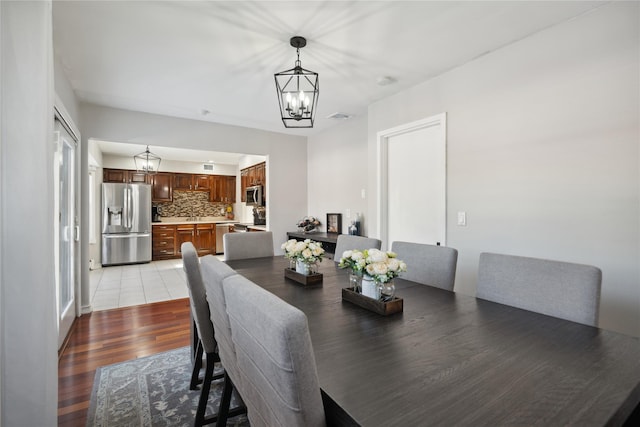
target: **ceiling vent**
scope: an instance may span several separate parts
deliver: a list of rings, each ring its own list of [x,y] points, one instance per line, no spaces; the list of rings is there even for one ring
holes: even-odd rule
[[[346,113],[336,112],[326,117],[329,119],[338,119],[345,120],[351,118],[351,115],[350,115]]]
[[[214,164],[208,163],[207,164],[203,164],[203,167],[204,171],[213,171],[214,169]]]

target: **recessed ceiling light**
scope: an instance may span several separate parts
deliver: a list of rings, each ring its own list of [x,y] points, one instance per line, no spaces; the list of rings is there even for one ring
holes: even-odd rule
[[[396,79],[393,78],[388,76],[380,76],[382,77],[378,77],[377,82],[378,85],[383,86],[389,85],[396,82]]]
[[[210,160],[207,162],[211,163],[214,163],[214,160]]]
[[[340,119],[345,120],[350,118],[352,116],[346,113],[336,112],[326,117],[329,119]]]

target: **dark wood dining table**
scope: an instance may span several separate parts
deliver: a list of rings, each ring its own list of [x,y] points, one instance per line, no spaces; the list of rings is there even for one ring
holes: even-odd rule
[[[404,300],[403,312],[384,317],[342,300],[341,289],[348,286],[348,273],[329,260],[324,260],[318,269],[323,275],[322,285],[305,286],[284,277],[284,271],[289,265],[287,258],[277,257],[226,262],[236,271],[304,312],[307,316],[328,422],[338,425],[386,426],[503,426],[564,425],[587,426],[623,425],[640,403],[640,339],[563,320],[396,278],[396,294]]]

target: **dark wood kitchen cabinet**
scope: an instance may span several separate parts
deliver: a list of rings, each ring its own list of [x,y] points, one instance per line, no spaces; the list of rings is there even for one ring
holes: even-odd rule
[[[173,199],[173,174],[169,173],[160,173],[162,172],[151,175],[152,195],[152,202],[171,202]]]
[[[145,174],[144,172],[140,172],[133,170],[103,168],[103,182],[108,183],[150,183],[150,175]]]
[[[194,175],[193,178],[193,182],[194,190],[201,191],[210,191],[211,189],[211,178],[210,180],[211,175]]]
[[[129,170],[128,177],[128,182],[135,183],[146,183],[150,184],[151,183],[150,176],[152,176],[144,173],[145,172],[130,171]]]
[[[193,243],[197,251],[199,256],[202,256],[216,253],[215,244],[215,229],[216,225],[213,223],[204,223],[200,224],[179,224],[175,225],[161,224],[154,224],[152,227],[152,259],[157,260],[179,258],[182,256],[181,247],[182,243],[187,242]]]
[[[263,162],[256,165],[255,166],[255,184],[252,185],[262,185],[264,186],[266,182],[266,164],[267,163]]]
[[[200,256],[210,254],[215,254],[215,224],[211,223],[207,223],[205,224],[181,224],[176,226],[176,250],[175,254],[177,258],[182,256],[181,245],[186,242],[192,242]]]
[[[262,162],[244,169],[240,170],[241,182],[241,201],[246,203],[246,188],[251,186],[258,185],[263,185],[263,197],[266,197],[266,162]]]
[[[211,223],[212,224],[198,224],[195,226],[196,232],[194,243],[199,256],[207,255],[216,253],[215,246],[215,224]]]
[[[174,190],[191,191],[209,191],[211,187],[210,175],[200,175],[181,173],[174,173]]]
[[[230,203],[235,203],[236,199],[236,176],[212,175],[211,179],[210,202]]]
[[[226,176],[226,202],[229,203],[235,203],[236,201],[236,177],[234,176]]]
[[[127,170],[117,169],[108,169],[104,168],[103,171],[103,183],[125,183],[127,178],[128,172]]]
[[[194,242],[195,234],[195,225],[191,224],[186,225],[176,225],[176,256],[182,256],[181,249],[181,245],[186,242]]]
[[[185,174],[173,173],[173,186],[174,190],[192,190],[192,174]]]
[[[175,237],[176,227],[173,225],[152,225],[152,260],[170,259],[175,257]]]

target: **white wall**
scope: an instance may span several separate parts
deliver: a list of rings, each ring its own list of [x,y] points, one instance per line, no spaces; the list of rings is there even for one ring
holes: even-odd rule
[[[54,86],[56,94],[64,106],[66,111],[69,115],[71,120],[77,125],[79,120],[78,111],[78,102],[72,87],[63,69],[62,65],[56,56],[54,54]]]
[[[238,176],[238,166],[227,164],[214,164],[214,171],[203,171],[203,162],[199,163],[161,159],[160,172],[174,172],[195,174],[208,175],[227,175]],[[133,157],[126,157],[103,153],[102,156],[102,168],[127,169],[136,169]]]
[[[53,146],[52,142],[54,93],[52,55],[52,21],[51,2],[4,2],[0,3],[0,61],[1,65],[0,144],[0,398],[1,409],[0,426],[52,426],[57,424],[57,338],[53,252],[53,190],[50,178],[53,174]]]
[[[96,222],[96,234],[95,238],[96,243],[88,243],[88,254],[87,258],[94,261],[94,268],[99,267],[101,258],[101,237],[100,233],[101,229],[101,216],[100,212],[101,200],[101,186],[103,178],[102,166],[103,162],[102,157],[102,153],[96,143],[88,143],[87,151],[88,153],[88,161],[87,174],[92,168],[95,172],[95,178],[93,191],[95,196],[94,205],[94,211],[90,211],[90,204],[87,196],[85,204],[83,202],[83,209],[86,209],[87,215],[93,215]],[[91,311],[89,298],[86,302],[83,297],[83,309],[87,311]],[[89,191],[88,179],[83,179],[87,184],[87,195]],[[85,289],[83,286],[82,293],[84,298]],[[87,279],[85,283],[89,283],[90,279]],[[85,271],[85,265],[81,269]],[[85,166],[83,164],[81,172]],[[86,223],[90,222],[87,219]],[[85,282],[83,279],[83,285]]]
[[[308,166],[309,215],[318,217],[322,223],[322,229],[326,230],[326,213],[342,213],[342,233],[346,234],[351,220],[355,220],[356,212],[362,213],[363,234],[367,235],[370,225],[369,219],[366,214],[367,208],[367,200],[362,198],[360,190],[369,188],[368,177],[369,164],[366,160],[367,140],[367,116],[354,117],[335,127],[327,130],[318,135],[309,137],[307,158]],[[367,198],[368,191],[364,191]]]
[[[81,103],[80,110],[83,138],[83,142],[90,138],[126,143],[242,153],[267,156],[267,179],[269,187],[268,196],[267,226],[274,234],[274,247],[277,253],[282,253],[280,245],[286,238],[286,232],[294,229],[293,225],[299,217],[306,215],[307,207],[307,170],[306,163],[307,155],[306,138],[302,137],[201,121],[189,120],[109,108]]]
[[[404,92],[369,106],[366,152],[357,150],[353,155],[375,166],[377,132],[443,112],[447,113],[448,141],[448,163],[447,242],[459,250],[456,290],[474,296],[479,252],[490,251],[555,259],[595,265],[603,270],[600,327],[640,336],[640,238],[639,115],[639,3],[616,2],[505,47]],[[321,157],[312,156],[311,151],[332,147],[341,136],[326,132],[310,140],[309,159],[310,205],[326,207],[344,195],[318,191],[314,183],[324,179]],[[369,168],[368,175],[367,235],[376,235],[375,168]],[[353,178],[353,173],[336,167],[332,179],[343,183]],[[466,211],[468,226],[459,228],[456,224],[456,211]],[[356,144],[363,136],[344,132],[345,144]]]

